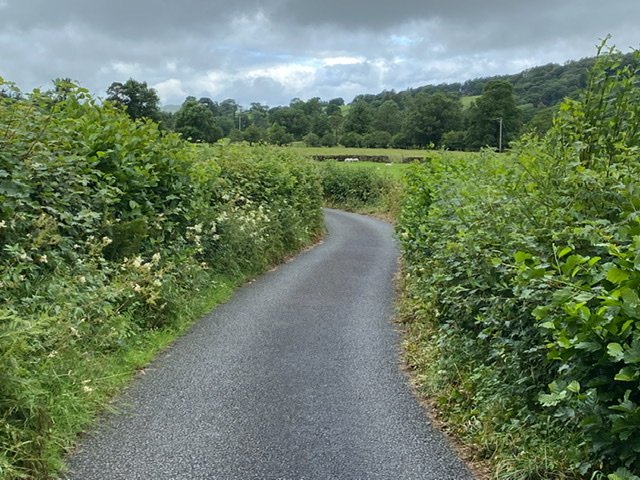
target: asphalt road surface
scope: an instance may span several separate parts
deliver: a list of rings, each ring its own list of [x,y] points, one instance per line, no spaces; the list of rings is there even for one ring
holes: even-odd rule
[[[106,416],[94,432],[85,436],[69,461],[68,479],[81,480],[247,479],[290,480],[333,479],[413,479],[458,480],[473,479],[438,432],[432,428],[400,368],[398,336],[392,324],[394,293],[392,279],[398,263],[392,228],[379,220],[327,209],[326,218],[328,233],[324,243],[240,289],[228,303],[221,305],[154,362],[117,403],[120,413]]]

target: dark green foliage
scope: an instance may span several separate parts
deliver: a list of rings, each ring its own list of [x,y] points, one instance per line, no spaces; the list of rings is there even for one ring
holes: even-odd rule
[[[333,147],[337,145],[337,141],[336,136],[334,133],[326,133],[320,140],[320,145],[322,146],[329,147]]]
[[[361,135],[366,133],[370,130],[374,114],[373,108],[367,103],[363,101],[354,101],[351,105],[348,113],[345,118],[344,127],[345,132],[349,133],[353,133]]]
[[[276,145],[286,145],[294,141],[293,135],[289,134],[283,126],[277,124],[273,124],[267,131],[267,140],[269,144]]]
[[[304,138],[305,144],[310,147],[317,147],[321,145],[321,141],[320,137],[316,134],[312,132],[312,133],[307,134]]]
[[[175,131],[181,134],[184,138],[194,142],[203,142],[212,143],[223,137],[223,130],[217,125],[215,117],[211,107],[204,103],[196,101],[194,97],[188,97],[175,115]]]
[[[465,132],[461,130],[455,131],[450,131],[443,133],[441,140],[441,147],[447,149],[461,151],[466,148],[465,137]]]
[[[557,107],[546,107],[535,110],[534,114],[526,123],[526,130],[542,135],[548,131],[553,126],[553,119],[559,109]]]
[[[151,121],[134,120],[110,103],[100,105],[78,86],[67,85],[55,95],[36,92],[22,97],[16,88],[0,79],[0,87],[11,93],[0,97],[0,479],[46,478],[60,468],[60,457],[122,381],[113,376],[131,375],[131,369],[149,358],[132,361],[152,336],[167,336],[196,315],[199,290],[216,293],[217,278],[253,275],[315,239],[322,229],[321,186],[314,165],[285,152],[261,148],[190,145],[175,134],[165,134]]]
[[[517,138],[521,125],[521,113],[516,105],[512,85],[505,81],[495,80],[486,85],[482,96],[475,101],[470,108],[467,117],[467,130],[465,138],[465,143],[468,148],[475,149],[486,147],[498,148],[500,142],[499,138],[500,132],[500,122],[502,122],[502,147],[508,146],[509,142]]]
[[[402,113],[397,103],[392,100],[387,100],[378,107],[375,112],[372,127],[378,131],[385,131],[392,135],[399,133],[402,127]]]
[[[600,54],[590,75],[588,88],[579,100],[563,102],[555,124],[545,137],[527,136],[514,144],[511,156],[498,156],[486,151],[479,159],[435,160],[415,168],[408,180],[406,199],[398,230],[407,264],[408,281],[413,313],[409,316],[412,341],[411,360],[448,417],[464,427],[460,432],[484,447],[480,455],[491,456],[501,479],[593,478],[628,479],[640,474],[640,276],[637,268],[640,246],[637,208],[640,204],[637,182],[640,175],[640,54],[635,53],[633,62],[612,50]]]
[[[440,92],[431,95],[419,94],[414,97],[406,113],[403,131],[406,137],[410,140],[411,144],[420,147],[431,145],[440,146],[443,134],[450,131],[460,129],[462,125],[462,107],[459,99]]]
[[[372,169],[355,165],[342,165],[332,161],[326,161],[321,166],[323,191],[327,204],[334,207],[344,208],[350,210],[359,210],[366,206],[373,207],[380,206],[384,201],[387,194],[396,187],[393,181]]]
[[[252,124],[244,130],[243,135],[243,139],[251,145],[256,144],[263,140],[264,135],[262,130],[254,124]]]
[[[529,104],[537,106],[549,106],[561,102],[565,97],[576,98],[581,90],[587,86],[588,70],[594,66],[595,58],[585,58],[580,60],[568,62],[564,65],[550,64],[534,67],[513,75],[508,75],[470,80],[459,86],[464,95],[474,96],[482,94],[484,88],[488,82],[495,80],[505,80],[512,84],[520,104]]]
[[[148,86],[146,82],[139,82],[133,79],[129,79],[125,83],[115,82],[111,84],[107,90],[107,100],[124,107],[129,116],[133,119],[137,119],[146,118],[154,120],[160,120],[159,102],[159,98],[156,91]]]
[[[354,132],[348,132],[343,135],[340,139],[341,144],[346,147],[362,147],[364,143],[362,135]]]
[[[374,131],[364,135],[362,138],[362,146],[369,148],[385,148],[389,147],[392,139],[391,134],[385,131]]]

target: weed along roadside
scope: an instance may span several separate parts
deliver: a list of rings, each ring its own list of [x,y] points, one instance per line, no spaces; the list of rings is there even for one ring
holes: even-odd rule
[[[590,75],[589,85],[578,101],[565,101],[552,129],[544,137],[526,136],[513,145],[509,155],[486,152],[475,158],[442,159],[411,167],[406,179],[404,200],[397,227],[405,264],[402,317],[407,332],[405,352],[420,392],[429,397],[450,431],[475,449],[475,457],[488,463],[494,479],[579,479],[638,480],[640,473],[640,327],[637,262],[639,242],[637,218],[640,134],[636,124],[625,119],[640,117],[640,89],[637,76],[640,55],[636,51],[632,64],[621,66],[616,51],[600,55]]]
[[[349,164],[327,161],[319,165],[321,176],[325,202],[328,207],[377,216],[391,222],[396,218],[402,196],[402,177],[405,165],[396,164],[388,166],[365,163]]]
[[[0,240],[4,246],[0,255],[0,478],[7,480],[22,478],[47,478],[61,469],[63,454],[133,374],[196,319],[229,296],[235,286],[316,241],[323,231],[321,186],[313,164],[291,153],[264,147],[192,146],[173,134],[161,133],[153,122],[131,121],[126,114],[106,104],[98,104],[83,89],[73,88],[61,99],[38,93],[0,97],[0,120],[13,134],[1,137]]]

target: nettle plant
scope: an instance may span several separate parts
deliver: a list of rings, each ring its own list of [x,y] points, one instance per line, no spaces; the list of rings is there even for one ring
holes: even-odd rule
[[[449,415],[462,421],[488,453],[496,457],[505,478],[580,478],[586,475],[619,479],[640,475],[640,238],[640,161],[640,52],[626,57],[602,45],[586,91],[578,101],[565,100],[550,131],[542,138],[530,134],[514,144],[510,155],[497,156],[485,151],[478,159],[436,160],[410,173],[398,230],[414,295],[432,332],[433,371],[438,377],[430,383]],[[551,451],[547,445],[550,434],[563,439],[563,450]]]
[[[611,50],[600,55],[591,75],[589,86],[580,102],[565,102],[554,127],[546,139],[547,149],[562,160],[561,169],[555,171],[554,185],[544,192],[563,212],[555,215],[551,248],[544,257],[521,255],[518,264],[522,274],[548,293],[549,302],[536,308],[533,313],[549,339],[548,357],[557,367],[557,377],[549,386],[549,391],[540,395],[540,401],[557,415],[583,432],[594,465],[610,466],[620,464],[636,473],[640,473],[640,259],[640,192],[638,188],[640,148],[640,54],[636,53],[632,63],[621,66],[619,53]]]

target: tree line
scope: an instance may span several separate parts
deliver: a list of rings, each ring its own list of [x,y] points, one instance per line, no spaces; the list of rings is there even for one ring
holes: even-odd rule
[[[348,106],[341,97],[326,101],[316,97],[305,101],[295,97],[288,105],[272,107],[256,102],[245,108],[231,98],[218,102],[206,97],[187,97],[177,112],[171,113],[161,110],[157,93],[144,82],[130,79],[124,83],[114,82],[107,90],[107,100],[123,106],[132,118],[146,117],[159,122],[163,128],[177,132],[193,142],[213,142],[226,137],[233,142],[264,143],[283,145],[301,141],[310,146],[334,146],[384,148],[414,148],[439,147],[457,150],[474,150],[487,146],[493,147],[506,146],[524,131],[546,132],[550,127],[559,102],[565,98],[574,98],[586,84],[587,72],[594,62],[592,57],[562,65],[550,64],[526,70],[517,74],[471,80],[463,83],[432,85],[397,92],[385,91],[375,95],[359,95]]]

